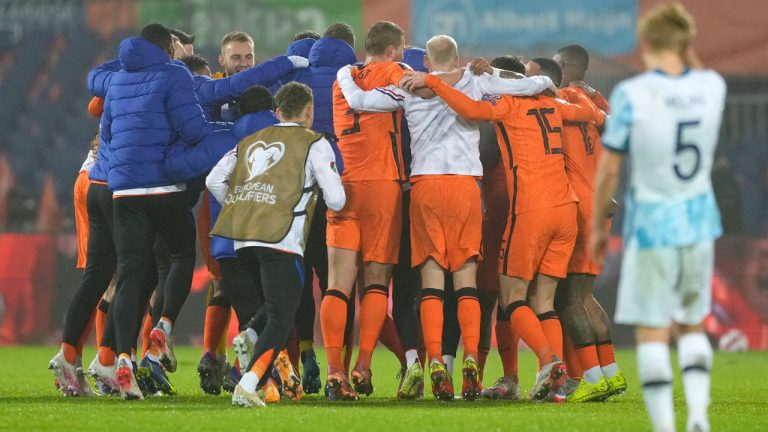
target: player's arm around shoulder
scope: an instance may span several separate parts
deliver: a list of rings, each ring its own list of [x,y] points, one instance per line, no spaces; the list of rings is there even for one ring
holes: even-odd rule
[[[344,206],[346,202],[346,195],[336,165],[336,158],[330,143],[325,136],[312,145],[309,154],[309,161],[311,172],[315,180],[323,192],[324,200],[328,208],[334,211],[340,211]]]
[[[356,111],[379,112],[392,112],[403,108],[405,100],[405,94],[400,90],[394,86],[383,87],[368,91],[362,90],[353,79],[350,67],[346,66],[339,69],[337,73],[337,80],[341,91],[350,107]]]
[[[488,100],[476,101],[466,95],[460,91],[448,85],[434,75],[430,75],[419,72],[409,72],[401,83],[401,87],[408,89],[408,87],[413,87],[417,88],[425,86],[432,90],[440,97],[455,111],[461,116],[469,120],[498,120],[504,118],[509,111],[509,107],[505,98],[497,97]]]

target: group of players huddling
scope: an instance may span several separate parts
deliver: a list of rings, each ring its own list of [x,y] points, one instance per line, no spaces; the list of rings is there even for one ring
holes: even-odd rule
[[[330,400],[355,400],[373,392],[371,354],[380,340],[402,364],[397,398],[422,398],[426,373],[436,400],[454,400],[453,365],[460,334],[463,345],[461,398],[520,399],[517,359],[520,338],[538,359],[539,368],[530,396],[533,401],[573,402],[601,401],[626,391],[627,383],[615,361],[608,317],[592,295],[616,202],[612,198],[625,153],[633,155],[625,235],[625,256],[616,319],[638,326],[638,362],[650,414],[657,430],[666,430],[672,417],[668,340],[672,321],[681,324],[680,353],[690,411],[689,426],[706,430],[711,352],[702,346],[701,322],[708,309],[713,239],[721,233],[708,178],[725,87],[717,73],[699,68],[689,49],[694,32],[692,19],[679,4],[656,8],[641,19],[638,32],[644,60],[650,71],[617,86],[610,104],[584,81],[589,62],[587,50],[574,44],[526,63],[508,54],[488,62],[481,57],[460,68],[457,42],[446,34],[432,37],[424,48],[406,47],[403,29],[391,22],[379,21],[367,31],[364,62],[357,63],[351,26],[333,23],[322,35],[309,31],[296,35],[286,54],[254,66],[254,41],[244,32],[227,33],[221,44],[221,72],[212,76],[207,60],[193,53],[193,36],[153,23],[120,44],[118,59],[92,69],[87,80],[94,97],[88,110],[102,121],[75,187],[83,280],[68,308],[61,350],[49,363],[59,390],[66,396],[94,396],[82,367],[83,346],[95,321],[99,353],[86,371],[101,392],[140,400],[147,394],[176,394],[166,373],[177,370],[170,334],[190,289],[195,253],[193,206],[200,200],[197,229],[211,277],[205,320],[204,351],[198,367],[201,389],[210,395],[230,390],[233,404],[250,407],[321,391],[320,369],[312,346],[315,315],[313,280],[316,275],[323,295],[319,315],[328,362],[324,393]],[[490,350],[494,311],[495,333],[505,375],[483,389],[483,370]],[[232,308],[242,331],[234,340],[235,364],[227,363],[225,339]],[[351,369],[355,295],[360,296],[357,361]],[[136,364],[139,334],[143,342],[141,361]],[[671,120],[653,117],[666,109]]]

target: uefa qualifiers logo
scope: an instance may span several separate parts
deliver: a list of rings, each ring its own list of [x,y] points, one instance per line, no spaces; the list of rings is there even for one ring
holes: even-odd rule
[[[263,141],[257,141],[250,145],[246,151],[245,160],[249,173],[249,177],[245,180],[248,181],[264,173],[279,162],[285,154],[285,145],[281,142],[275,142],[267,144]]]

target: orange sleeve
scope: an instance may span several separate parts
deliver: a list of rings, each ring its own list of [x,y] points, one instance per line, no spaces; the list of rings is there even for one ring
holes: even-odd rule
[[[427,74],[425,84],[436,93],[440,97],[455,111],[461,116],[469,120],[480,120],[493,121],[502,119],[507,115],[509,108],[506,98],[478,101],[473,100],[461,92],[446,84],[436,76]]]
[[[91,100],[88,105],[88,111],[93,117],[100,118],[103,112],[104,102],[103,98],[96,97],[94,96]]]
[[[597,108],[587,97],[577,92],[573,92],[569,95],[570,103],[560,102],[560,110],[564,121],[577,122],[595,122],[598,126],[604,123],[605,117],[605,113]]]
[[[593,99],[593,101],[598,108],[606,113],[610,111],[609,105],[607,101],[599,91],[598,91]]]
[[[389,68],[390,84],[398,86],[401,79],[406,71],[411,70],[403,64],[397,62],[393,62],[387,67]]]

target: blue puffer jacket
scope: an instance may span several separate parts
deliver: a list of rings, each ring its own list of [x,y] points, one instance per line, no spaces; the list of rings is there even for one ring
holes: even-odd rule
[[[286,51],[285,55],[288,56],[294,55],[306,58],[309,58],[310,52],[312,48],[316,42],[316,40],[311,38],[305,38],[290,43]]]
[[[207,76],[195,75],[194,79],[197,96],[208,120],[220,120],[220,106],[235,99],[248,88],[254,85],[269,87],[274,85],[294,71],[292,62],[285,56],[278,56],[231,76],[215,80]],[[88,74],[88,89],[94,96],[105,97],[113,76],[121,67],[119,60],[112,60],[94,68]],[[187,67],[184,63],[179,60],[172,63]],[[305,51],[309,53],[309,47]]]
[[[427,72],[429,70],[425,67],[424,63],[426,52],[424,49],[416,47],[412,47],[404,50],[403,55],[403,62],[409,66],[416,71]]]
[[[170,144],[178,138],[190,145],[196,145],[205,139],[214,137],[214,125],[205,119],[194,89],[194,82],[188,69],[173,63],[164,51],[154,44],[140,37],[130,37],[121,42],[119,52],[121,70],[114,74],[108,87],[102,119],[102,128],[104,143],[109,150],[108,186],[114,191],[171,185],[175,183],[166,175],[164,160]],[[225,130],[220,134],[230,134]]]
[[[247,114],[236,121],[231,130],[232,133],[236,140],[235,145],[244,138],[260,130],[280,122],[271,111],[264,111],[260,112]],[[215,259],[230,258],[236,257],[233,240],[229,239],[213,236],[211,240],[211,254]],[[209,193],[210,205],[211,226],[214,226],[221,211],[221,205]],[[219,159],[213,162],[212,166],[216,164]]]
[[[345,42],[337,38],[324,37],[314,43],[309,53],[309,68],[297,70],[281,81],[281,86],[289,82],[294,81],[308,85],[313,90],[314,100],[314,121],[312,129],[318,132],[333,134],[332,95],[333,84],[336,79],[336,72],[342,67],[356,62],[355,51]]]

